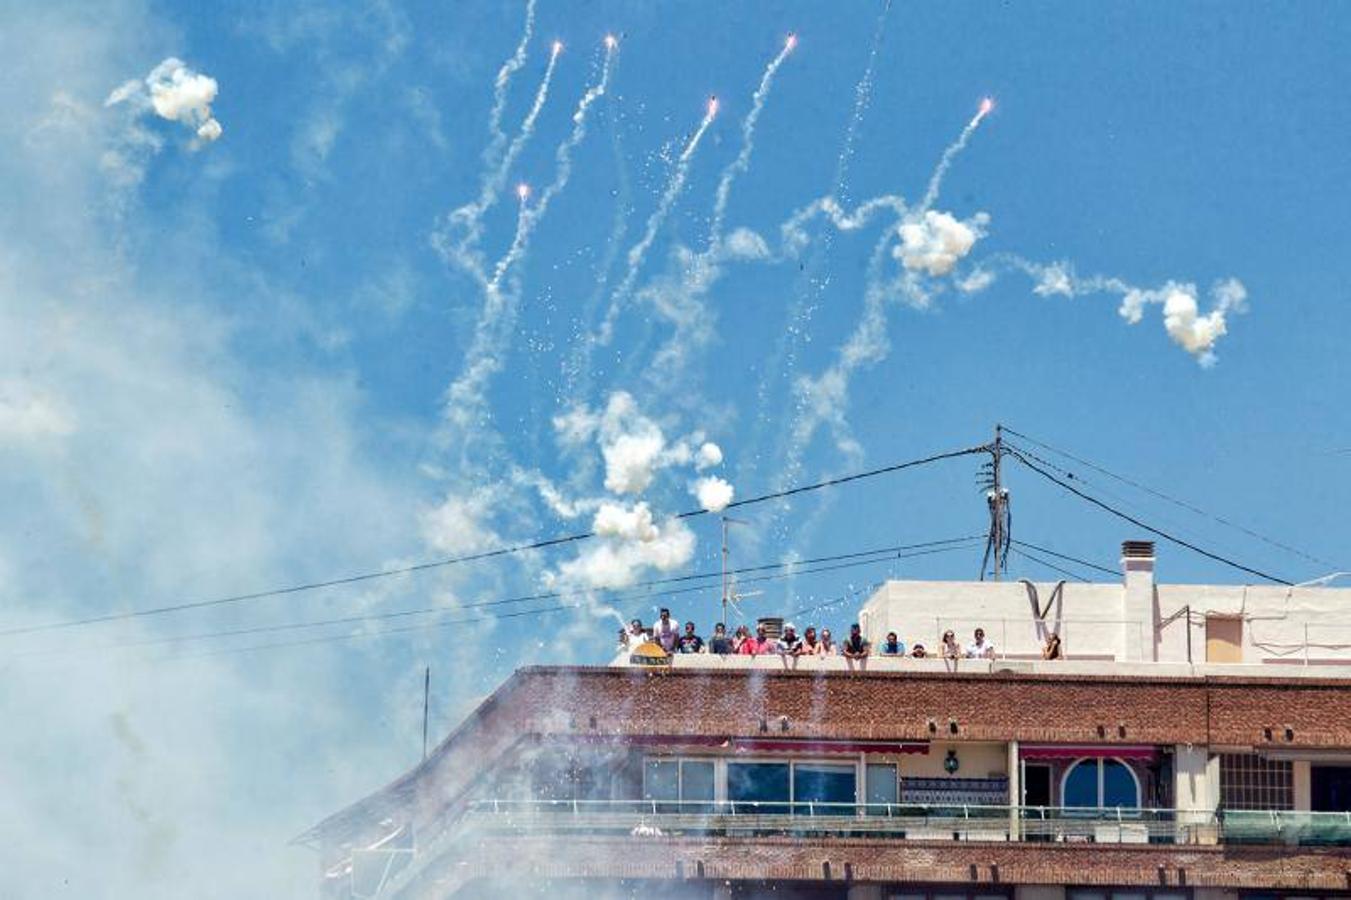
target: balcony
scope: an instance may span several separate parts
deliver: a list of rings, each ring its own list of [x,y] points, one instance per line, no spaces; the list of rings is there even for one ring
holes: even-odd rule
[[[857,838],[938,841],[1050,842],[1096,844],[1214,845],[1221,843],[1293,846],[1351,846],[1351,813],[1224,812],[1160,809],[1016,807],[1011,806],[758,802],[602,801],[527,801],[481,800],[470,802],[463,824],[469,829],[496,834],[565,836],[570,835],[656,837],[672,836],[729,837]]]

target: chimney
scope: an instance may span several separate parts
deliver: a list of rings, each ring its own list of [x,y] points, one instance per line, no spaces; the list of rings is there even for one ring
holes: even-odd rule
[[[1122,543],[1121,565],[1123,574],[1122,631],[1121,659],[1157,661],[1157,653],[1154,593],[1155,546],[1152,541],[1127,540]]]

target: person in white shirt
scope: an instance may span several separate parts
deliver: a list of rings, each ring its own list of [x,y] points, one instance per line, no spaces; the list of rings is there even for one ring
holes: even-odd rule
[[[965,658],[980,658],[993,659],[995,655],[994,645],[986,640],[985,633],[982,628],[976,628],[974,632],[974,640],[965,649]]]
[[[679,641],[680,631],[678,624],[671,617],[669,609],[661,608],[659,614],[659,619],[654,625],[652,631],[652,639],[660,644],[667,653],[674,652]]]

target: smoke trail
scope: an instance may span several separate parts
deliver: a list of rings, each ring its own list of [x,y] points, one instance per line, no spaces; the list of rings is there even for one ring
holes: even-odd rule
[[[710,251],[720,240],[731,189],[736,178],[748,169],[753,147],[754,131],[771,89],[775,75],[796,45],[796,36],[790,32],[781,51],[766,67],[757,89],[752,96],[752,106],[742,123],[742,145],[738,156],[724,170],[717,186],[708,242]]]
[[[957,155],[966,147],[970,139],[985,117],[992,111],[994,104],[990,98],[984,98],[981,103],[978,111],[954,142],[945,149],[936,168],[932,174],[925,194],[918,208],[921,213],[930,209],[939,196],[942,181]]]
[[[715,118],[718,107],[716,98],[711,98],[709,102],[703,119],[678,159],[674,170],[656,208],[649,217],[643,237],[628,251],[626,268],[624,277],[614,291],[597,339],[602,344],[608,343],[612,336],[614,324],[623,302],[631,291],[645,257],[661,226],[669,214],[687,179],[691,161],[703,137]]]
[[[518,186],[519,208],[513,240],[508,250],[497,262],[485,288],[485,300],[463,370],[447,391],[447,417],[457,424],[468,425],[473,413],[482,408],[487,380],[502,367],[506,345],[514,328],[520,288],[502,286],[504,277],[526,252],[531,234],[547,212],[551,200],[565,188],[572,171],[572,154],[587,134],[588,112],[606,92],[612,71],[616,41],[611,37],[606,37],[605,54],[599,80],[582,95],[573,117],[573,130],[557,149],[555,177],[534,206],[529,204],[530,190],[524,183]]]
[[[1116,277],[1101,276],[1081,277],[1067,261],[1048,264],[1037,263],[1013,254],[999,254],[984,261],[958,283],[958,288],[969,295],[982,291],[993,283],[999,270],[1010,269],[1022,272],[1034,281],[1032,292],[1042,297],[1059,296],[1070,298],[1094,294],[1107,294],[1121,297],[1117,313],[1130,325],[1139,324],[1148,306],[1161,305],[1164,330],[1172,341],[1193,356],[1202,367],[1209,368],[1216,363],[1215,345],[1228,331],[1229,316],[1246,312],[1248,296],[1246,287],[1236,278],[1227,278],[1214,283],[1210,289],[1211,309],[1203,314],[1200,310],[1200,291],[1193,283],[1170,280],[1156,288],[1141,288]]]
[[[573,126],[571,134],[558,148],[555,155],[556,165],[554,181],[544,190],[534,208],[524,207],[515,238],[509,250],[496,264],[491,284],[499,285],[504,274],[524,255],[531,234],[546,213],[553,198],[565,188],[572,171],[572,153],[586,136],[588,112],[594,103],[605,95],[608,88],[617,41],[608,35],[605,41],[605,53],[599,81],[583,95],[572,118]]]
[[[741,457],[747,464],[758,457],[775,414],[769,397],[781,379],[791,383],[798,366],[798,353],[825,285],[816,275],[832,253],[834,233],[828,232],[808,260],[803,261],[788,310],[787,325],[783,328],[757,387],[757,413],[751,438],[752,452]],[[864,71],[855,87],[853,108],[847,123],[828,196],[847,200],[848,169],[851,162],[858,133],[870,102],[876,67],[891,7],[891,0],[887,0],[877,18]]]
[[[551,83],[562,48],[561,42],[554,41],[549,60],[532,104],[517,134],[495,167],[484,174],[477,200],[455,209],[449,216],[450,225],[463,231],[458,241],[449,242],[445,249],[452,259],[463,268],[485,281],[481,259],[476,248],[482,233],[482,218],[485,212],[495,204],[512,166],[533,135],[537,119],[547,99]]]
[[[489,119],[490,145],[484,150],[483,157],[485,165],[491,166],[506,143],[507,137],[500,127],[505,108],[508,88],[512,77],[525,63],[527,46],[533,34],[536,4],[536,0],[527,0],[525,21],[521,36],[512,56],[505,60],[494,81],[494,100]]]

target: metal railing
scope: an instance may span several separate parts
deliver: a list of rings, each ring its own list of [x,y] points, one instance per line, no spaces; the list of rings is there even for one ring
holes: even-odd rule
[[[1220,827],[1213,811],[1020,807],[971,805],[744,801],[523,801],[485,800],[471,802],[466,817],[480,828],[520,833],[601,833],[646,836],[673,834],[748,836],[837,836],[882,837],[917,840],[1074,841],[1105,843],[1214,843]]]
[[[526,834],[602,834],[644,837],[671,835],[726,836],[860,837],[921,840],[993,841],[1192,845],[1224,843],[1351,846],[1351,813],[1231,812],[1135,808],[1066,808],[1056,807],[752,801],[574,800],[544,801],[477,800],[468,804],[465,825],[487,831]]]

